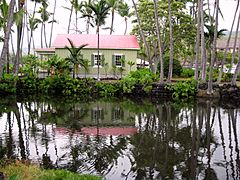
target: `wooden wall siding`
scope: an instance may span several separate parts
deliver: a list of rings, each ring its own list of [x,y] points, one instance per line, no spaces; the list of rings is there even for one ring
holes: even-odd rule
[[[132,71],[136,70],[137,66],[136,65],[137,54],[137,50],[116,50],[100,49],[99,53],[101,53],[104,55],[105,61],[106,62],[108,62],[108,68],[107,73],[108,75],[112,75],[113,74],[112,61],[112,55],[117,54],[121,54],[125,55],[125,65],[124,67],[125,71],[123,71],[123,73],[124,75],[129,73],[130,69],[130,67],[127,63],[128,61],[132,61],[136,63],[135,64],[131,69]],[[92,54],[98,53],[96,49],[83,49],[81,53],[83,54],[83,58],[88,59],[90,67],[89,68],[89,72],[88,74],[92,75],[96,75],[97,73],[97,67],[92,67],[91,64],[91,58]],[[64,49],[55,49],[55,53],[61,57],[65,58],[65,57],[69,56],[69,54],[68,50]],[[103,68],[100,68],[100,75],[105,75],[105,68],[101,67]],[[80,68],[78,71],[78,73],[83,74],[85,73],[84,69]],[[119,76],[119,73],[118,74]]]

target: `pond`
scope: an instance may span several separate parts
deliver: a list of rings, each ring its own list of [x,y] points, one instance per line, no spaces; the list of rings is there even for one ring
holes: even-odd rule
[[[11,158],[26,159],[45,168],[67,169],[74,172],[99,175],[108,180],[133,179],[240,179],[239,143],[240,135],[240,109],[234,108],[224,108],[225,102],[221,103],[207,100],[198,100],[193,103],[180,104],[169,101],[163,101],[153,102],[147,99],[98,99],[86,100],[80,98],[72,99],[65,99],[60,97],[50,98],[39,97],[28,99],[12,97],[3,97],[0,103],[0,158],[5,156]]]

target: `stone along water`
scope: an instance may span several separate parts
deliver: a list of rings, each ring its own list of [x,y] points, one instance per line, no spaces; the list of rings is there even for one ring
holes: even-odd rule
[[[161,101],[157,103],[153,103],[148,100],[141,100],[135,101],[128,99],[101,99],[93,101],[80,99],[42,98],[17,100],[13,97],[1,98],[0,107],[0,158],[9,158],[26,159],[38,164],[45,168],[61,168],[80,173],[96,174],[107,179],[179,179],[239,179],[240,175],[239,145],[240,133],[240,112],[238,108],[223,108],[218,102],[206,101],[197,101],[193,103],[179,104],[168,101]]]

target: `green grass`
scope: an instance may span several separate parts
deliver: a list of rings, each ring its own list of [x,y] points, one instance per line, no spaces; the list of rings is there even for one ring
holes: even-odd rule
[[[90,175],[82,175],[65,170],[44,170],[37,166],[24,164],[20,162],[15,162],[17,163],[12,164],[2,167],[0,167],[0,172],[3,172],[6,178],[6,179],[13,180],[100,180],[101,178],[96,176]]]

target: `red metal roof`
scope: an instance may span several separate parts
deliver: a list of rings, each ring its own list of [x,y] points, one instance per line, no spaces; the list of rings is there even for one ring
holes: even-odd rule
[[[132,35],[101,35],[100,33],[100,44],[99,42],[100,49],[140,49],[136,36]],[[89,44],[85,47],[88,48],[93,48],[93,49],[97,48],[97,35],[95,34],[59,34],[61,35],[57,35],[52,47],[59,48],[63,48],[66,46],[70,46],[70,45],[67,39],[68,38],[72,41],[74,45],[78,47],[79,46],[83,44]]]

